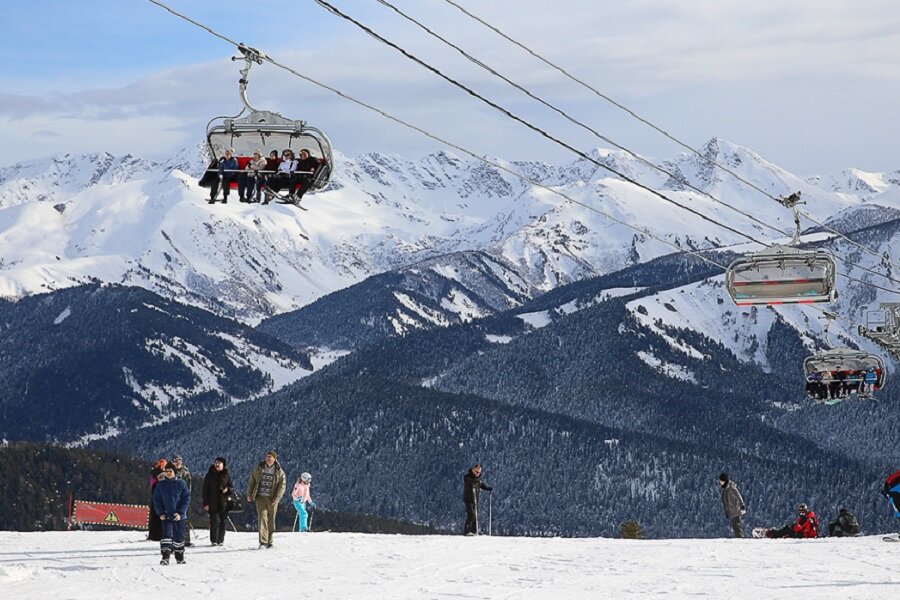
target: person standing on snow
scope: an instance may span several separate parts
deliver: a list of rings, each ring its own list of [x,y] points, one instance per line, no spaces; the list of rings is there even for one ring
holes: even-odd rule
[[[216,457],[204,479],[202,494],[202,505],[204,510],[208,512],[210,525],[210,543],[214,546],[223,546],[228,514],[227,497],[233,490],[233,483],[226,465],[226,459],[222,457]]]
[[[153,504],[162,524],[162,538],[160,542],[160,546],[162,557],[161,564],[168,565],[170,554],[174,551],[177,563],[184,564],[184,540],[186,517],[190,499],[190,492],[185,482],[179,479],[175,479],[175,466],[171,463],[167,463],[163,477],[154,488]]]
[[[151,470],[149,479],[150,489],[150,504],[148,530],[148,540],[158,542],[161,540],[162,534],[161,521],[153,506],[153,497],[156,485],[163,476],[164,471],[167,460],[164,458],[160,458],[156,462]]]
[[[291,495],[293,504],[298,514],[298,532],[308,531],[308,513],[306,507],[307,503],[315,509],[315,502],[312,501],[310,492],[311,484],[311,474],[307,472],[303,472],[298,478]]]
[[[464,535],[478,535],[478,505],[481,489],[490,492],[494,489],[481,481],[482,467],[479,463],[469,469],[464,478],[464,487],[463,500],[465,504],[467,516],[464,528]]]
[[[741,519],[746,512],[746,507],[742,497],[735,483],[731,481],[727,473],[722,472],[719,476],[719,483],[721,490],[721,498],[726,517],[729,521],[735,538],[743,538],[744,536]]]
[[[286,489],[286,481],[285,472],[277,461],[277,454],[275,450],[269,450],[266,454],[264,460],[254,468],[249,481],[247,498],[248,502],[255,502],[258,515],[259,547],[272,548],[278,504]]]
[[[182,457],[178,454],[174,454],[171,461],[175,468],[175,475],[176,479],[180,479],[185,482],[189,491],[192,491],[192,477],[191,473],[184,462]],[[188,547],[194,546],[191,540],[191,525],[188,512],[185,524],[185,545]]]

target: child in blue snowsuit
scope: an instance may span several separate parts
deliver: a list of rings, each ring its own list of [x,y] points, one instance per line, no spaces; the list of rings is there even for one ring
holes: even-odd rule
[[[308,530],[308,513],[306,507],[307,503],[314,508],[315,504],[312,500],[310,495],[311,477],[310,473],[304,472],[299,477],[292,491],[292,502],[298,514],[298,531],[303,532]]]
[[[891,475],[885,480],[882,494],[889,499],[894,510],[895,517],[900,518],[900,470]]]
[[[190,499],[190,492],[184,480],[175,479],[175,467],[173,463],[168,462],[163,472],[165,476],[155,486],[153,496],[154,509],[159,516],[162,528],[160,546],[162,557],[161,564],[168,565],[170,554],[174,552],[178,564],[184,564],[185,527]]]

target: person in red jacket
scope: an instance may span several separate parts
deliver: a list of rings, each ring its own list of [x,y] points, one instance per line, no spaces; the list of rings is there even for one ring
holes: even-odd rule
[[[766,531],[766,537],[771,538],[816,538],[818,534],[818,521],[815,513],[808,508],[807,504],[801,503],[798,507],[798,517],[793,524],[789,524],[780,529],[771,529]]]
[[[890,500],[895,516],[900,518],[900,471],[897,471],[887,477],[884,483],[882,494]]]

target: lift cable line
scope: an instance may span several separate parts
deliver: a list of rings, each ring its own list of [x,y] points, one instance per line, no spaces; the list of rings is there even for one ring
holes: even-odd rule
[[[466,85],[459,82],[379,34],[367,26],[336,8],[325,0],[315,0],[315,2],[330,12],[355,25],[375,39],[399,52],[422,67],[510,118],[520,123],[545,138],[570,151],[587,161],[652,194],[701,218],[706,221],[717,225],[748,240],[764,246],[769,245],[726,224],[721,223],[694,209],[680,203],[595,159],[583,151],[560,139],[480,94]]]
[[[585,160],[654,195],[707,221],[764,247],[769,247],[773,244],[765,242],[714,219],[690,207],[680,203],[660,192],[651,188],[605,164],[515,114],[508,109],[490,100],[464,84],[445,74],[440,70],[414,55],[397,44],[387,39],[356,19],[344,13],[325,0],[314,0],[321,6],[333,14],[353,24],[378,41],[394,49],[409,59],[441,78],[510,118],[524,125],[549,140],[574,153]],[[893,282],[900,284],[900,280],[895,279],[888,275],[860,266],[859,268],[889,279]],[[856,266],[843,259],[839,259],[850,266]]]
[[[737,180],[774,201],[779,201],[778,197],[748,180],[732,169],[697,150],[616,100],[598,90],[593,86],[573,75],[563,68],[534,51],[524,44],[511,37],[493,25],[463,7],[454,0],[444,0],[449,4],[453,6],[463,13],[529,54],[535,58],[593,93],[604,100],[620,109],[683,148],[696,155],[703,160],[729,174]],[[805,212],[800,212],[801,215],[816,225],[842,238],[859,249],[879,258],[882,264],[900,267],[900,263],[896,263],[875,250],[852,239],[842,232],[832,228]]]
[[[570,122],[591,133],[599,139],[626,153],[643,164],[668,176],[688,188],[736,212],[760,225],[785,236],[790,234],[758,218],[753,215],[714,196],[710,193],[697,187],[674,173],[642,156],[601,133],[583,122],[571,116],[567,112],[535,94],[520,84],[510,79],[482,61],[476,58],[457,45],[438,34],[421,22],[405,13],[386,0],[376,0],[381,4],[387,7],[405,19],[413,23],[435,38],[454,49],[472,63],[487,71],[523,93],[529,97],[557,113]]]
[[[723,271],[727,271],[727,266],[705,255],[720,249],[715,247],[704,250],[687,250],[645,228],[630,223],[585,202],[578,200],[559,190],[550,187],[502,164],[480,155],[475,152],[441,137],[391,114],[375,106],[347,94],[329,85],[301,73],[289,66],[282,64],[270,55],[265,55],[263,60],[299,78],[406,128],[417,132],[435,141],[506,173],[522,181],[560,197],[572,204],[577,205],[674,249],[677,254],[688,254]],[[206,31],[212,35],[240,49],[242,44],[223,35],[195,20],[174,10],[158,0],[147,0],[174,15]],[[898,293],[864,281],[848,277],[851,280],[883,290]]]

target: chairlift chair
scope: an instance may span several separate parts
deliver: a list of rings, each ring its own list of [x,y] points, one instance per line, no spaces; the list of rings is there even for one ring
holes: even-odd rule
[[[241,170],[255,150],[260,149],[265,157],[274,149],[280,154],[286,149],[291,149],[296,157],[304,148],[314,157],[325,160],[312,174],[309,191],[321,190],[327,186],[331,177],[333,161],[333,150],[329,138],[319,129],[308,125],[306,121],[289,119],[277,113],[258,109],[250,105],[246,95],[249,70],[253,63],[261,64],[265,56],[258,50],[241,45],[239,49],[243,56],[231,59],[246,61],[239,80],[240,97],[245,107],[235,117],[214,117],[207,126],[207,141],[212,161],[208,173],[214,172],[226,149],[233,148]],[[276,194],[283,198],[289,196],[294,190],[286,189]]]
[[[804,360],[803,367],[806,381],[827,384],[838,382],[844,384],[865,383],[865,376],[867,372],[874,372],[875,376],[874,386],[864,395],[872,395],[872,392],[882,389],[887,381],[887,374],[884,360],[879,356],[860,350],[856,350],[845,347],[839,347],[818,352]]]
[[[797,248],[801,235],[799,204],[803,204],[799,191],[777,201],[792,211],[795,227],[792,240],[786,245],[774,245],[761,251],[738,258],[729,265],[726,275],[726,285],[729,293],[737,306],[754,305],[772,305],[777,304],[833,302],[837,296],[835,280],[836,269],[833,257],[825,250],[802,250]]]
[[[832,302],[837,297],[835,279],[836,270],[833,257],[825,250],[803,250],[789,246],[776,245],[759,252],[739,257],[729,265],[726,275],[726,286],[736,306],[777,304]]]
[[[895,356],[900,357],[900,303],[881,303],[878,310],[867,311],[865,325],[859,325],[858,330],[860,335],[874,342],[889,351]]]

